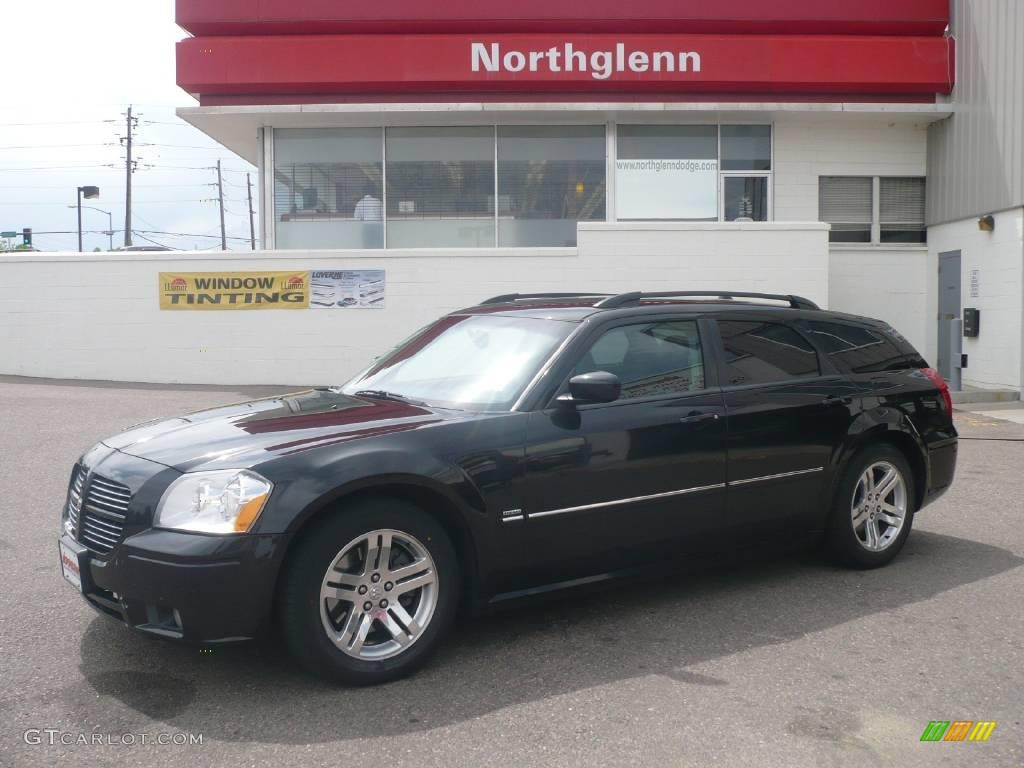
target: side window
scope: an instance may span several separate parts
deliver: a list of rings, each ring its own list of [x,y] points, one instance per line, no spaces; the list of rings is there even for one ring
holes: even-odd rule
[[[718,321],[724,347],[726,360],[726,384],[743,385],[770,383],[820,375],[816,352],[809,342],[793,329],[785,325],[767,322]]]
[[[667,394],[695,392],[704,389],[704,363],[697,323],[693,321],[671,321],[615,327],[602,335],[583,356],[574,371],[573,375],[597,371],[605,371],[617,375],[622,383],[622,399],[633,399]]]
[[[882,330],[858,326],[816,321],[806,324],[813,337],[841,373],[853,374],[926,367],[925,363],[911,345],[894,331],[888,333]]]

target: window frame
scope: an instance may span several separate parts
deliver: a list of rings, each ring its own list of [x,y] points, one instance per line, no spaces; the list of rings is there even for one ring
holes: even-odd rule
[[[829,232],[829,247],[852,248],[875,247],[890,248],[924,248],[928,247],[926,216],[921,223],[925,238],[922,242],[901,242],[897,241],[883,242],[881,238],[882,223],[881,216],[881,180],[886,179],[919,179],[923,184],[923,193],[927,196],[928,175],[912,175],[905,174],[895,175],[837,174],[818,174],[818,198],[819,202],[818,221],[833,224],[821,218],[820,201],[822,179],[827,178],[871,178],[871,204],[872,218],[870,224],[870,238],[868,242],[833,241]],[[891,226],[894,222],[884,222]],[[911,222],[896,222],[908,224]]]
[[[769,387],[800,385],[809,382],[816,382],[826,378],[834,378],[841,377],[832,364],[823,354],[818,345],[814,343],[807,332],[801,326],[798,318],[781,318],[776,315],[752,311],[748,313],[725,313],[715,316],[712,320],[714,333],[715,353],[718,367],[717,376],[723,391],[739,391]],[[792,377],[769,382],[762,382],[746,384],[734,384],[729,381],[728,368],[728,360],[720,325],[721,322],[759,322],[780,325],[790,329],[806,342],[814,352],[817,362],[818,372],[815,376]]]
[[[707,122],[670,122],[635,119],[609,123],[608,144],[608,169],[606,177],[612,179],[607,184],[607,221],[613,223],[646,223],[655,222],[678,223],[727,223],[724,218],[724,186],[726,177],[767,177],[767,217],[764,223],[775,221],[774,193],[776,166],[776,126],[774,121],[754,120],[738,120]],[[616,171],[618,158],[618,129],[623,126],[650,126],[711,125],[716,127],[717,147],[718,179],[716,189],[717,199],[717,217],[715,221],[700,219],[621,219],[618,214],[618,180]],[[769,126],[769,170],[722,170],[722,130],[722,125],[733,126]]]
[[[910,353],[902,353],[896,339],[892,338],[892,328],[875,327],[871,325],[838,319],[816,319],[804,318],[798,321],[799,328],[818,351],[819,359],[822,368],[827,367],[836,376],[848,380],[875,377],[893,372],[904,372],[927,367],[927,363],[914,346],[904,340],[908,349],[913,351],[921,365],[909,365],[905,368],[898,368],[870,371],[845,370],[839,365],[839,361],[833,358],[833,352],[829,352],[823,341],[819,338],[821,334],[813,330],[812,324],[817,323],[856,329],[879,335],[883,341],[901,353],[896,359],[908,357]]]
[[[726,180],[730,178],[766,178],[766,203],[767,217],[764,221],[754,220],[754,223],[764,223],[774,220],[773,171],[719,171],[719,213],[718,218],[720,223],[732,223],[737,220],[725,220],[725,188]]]
[[[718,147],[717,218],[706,223],[724,223],[724,183],[728,177],[763,177],[767,179],[767,222],[775,221],[776,127],[774,121],[756,120],[738,120],[706,122],[654,121],[638,118],[629,120],[569,119],[552,123],[524,120],[457,124],[453,126],[430,124],[356,124],[336,127],[340,130],[358,129],[380,131],[382,149],[379,161],[381,165],[382,245],[374,250],[387,251],[394,247],[388,241],[388,167],[387,130],[396,127],[471,127],[491,129],[494,161],[495,237],[492,247],[496,249],[513,249],[517,247],[500,245],[499,163],[498,142],[500,129],[506,127],[541,126],[547,128],[601,127],[605,135],[605,215],[603,219],[583,220],[610,223],[626,221],[618,217],[617,194],[618,127],[625,125],[661,125],[676,126],[707,125],[716,127]],[[769,131],[770,170],[722,170],[722,127],[734,125],[768,126]],[[262,233],[268,248],[275,247],[280,213],[275,203],[276,147],[278,139],[275,128],[269,126],[260,129],[261,154],[260,181],[266,203],[261,212]],[[686,219],[645,219],[636,221],[660,221],[686,223]],[[476,246],[452,246],[453,249],[471,249]],[[566,246],[552,245],[535,247],[558,248]],[[281,130],[303,130],[289,128]]]
[[[581,412],[597,408],[618,407],[677,400],[704,395],[719,388],[719,352],[711,320],[692,313],[658,311],[654,313],[638,313],[602,321],[598,320],[588,327],[581,328],[577,335],[570,337],[572,343],[556,353],[558,358],[551,367],[548,390],[531,391],[524,392],[524,401],[528,395],[536,407],[524,409],[548,412],[563,408],[557,401],[558,396],[569,392],[569,380],[582,357],[604,334],[618,327],[657,323],[691,321],[696,324],[703,359],[704,375],[704,388],[699,390],[646,396],[641,398],[619,399],[610,403],[579,404],[576,409]]]

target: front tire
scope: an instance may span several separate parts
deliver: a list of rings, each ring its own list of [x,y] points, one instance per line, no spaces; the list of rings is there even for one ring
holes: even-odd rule
[[[339,511],[309,531],[298,544],[285,575],[281,598],[282,629],[293,656],[311,673],[351,685],[374,685],[407,675],[424,663],[440,642],[456,614],[460,584],[458,560],[448,535],[436,520],[413,505],[398,499],[366,499]]]
[[[894,446],[883,444],[866,447],[853,457],[843,474],[836,491],[829,520],[826,542],[828,551],[833,559],[846,566],[861,569],[877,568],[888,564],[898,555],[910,533],[913,524],[915,491],[913,474],[904,455]]]

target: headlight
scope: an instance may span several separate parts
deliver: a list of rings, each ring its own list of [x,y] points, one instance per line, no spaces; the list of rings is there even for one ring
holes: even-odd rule
[[[154,523],[155,527],[197,532],[219,534],[243,533],[249,531],[258,518],[273,487],[272,483],[255,473],[247,470],[229,470],[186,474],[172,483],[159,502]]]

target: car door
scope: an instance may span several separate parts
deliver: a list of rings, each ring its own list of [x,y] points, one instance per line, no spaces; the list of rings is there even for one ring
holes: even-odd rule
[[[728,512],[731,525],[745,529],[771,528],[795,521],[812,522],[822,519],[827,505],[833,454],[839,449],[853,419],[853,389],[850,382],[827,366],[823,369],[815,348],[797,328],[773,315],[739,313],[717,319],[722,385],[728,420]]]
[[[527,430],[525,465],[527,505],[524,516],[527,555],[540,583],[551,583],[591,574],[606,573],[654,558],[672,557],[683,540],[707,533],[723,523],[725,508],[725,428],[723,399],[704,353],[705,324],[694,319],[666,316],[615,322],[595,330],[565,367],[562,391],[572,375],[602,370],[618,375],[623,384],[621,397],[613,403],[582,405],[567,409],[554,403],[532,414]]]

